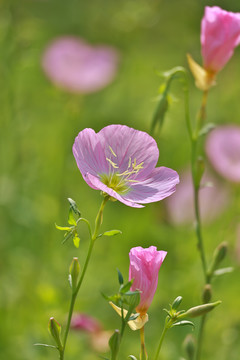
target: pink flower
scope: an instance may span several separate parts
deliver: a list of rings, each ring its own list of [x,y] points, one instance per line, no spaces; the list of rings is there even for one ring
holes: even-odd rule
[[[240,126],[234,125],[229,125],[227,126],[220,126],[212,131],[208,136],[206,143],[206,151],[210,161],[217,172],[227,179],[234,182],[240,182]]]
[[[80,132],[76,138],[73,147],[73,153],[80,171],[84,179],[91,188],[100,190],[105,194],[131,207],[143,207],[142,204],[158,201],[172,194],[175,190],[176,185],[179,181],[178,175],[174,170],[164,167],[159,167],[155,168],[158,160],[159,153],[157,145],[154,139],[146,133],[123,125],[109,125],[97,133],[92,129],[87,128]]]
[[[48,46],[43,55],[42,64],[44,71],[51,81],[59,87],[74,93],[91,93],[99,90],[111,83],[117,71],[118,59],[118,55],[116,50],[107,46],[92,46],[88,44],[80,38],[64,36],[56,39]]]
[[[227,206],[229,202],[229,194],[228,189],[221,184],[213,175],[206,172],[203,177],[202,182],[202,186],[199,192],[200,212],[202,220],[205,222],[213,221]],[[169,218],[171,222],[177,225],[191,223],[195,220],[194,211],[193,188],[191,175],[190,171],[185,171],[180,175],[181,179],[181,182],[178,187],[178,191],[165,201],[166,206]],[[208,186],[204,186],[204,184],[208,184]]]
[[[164,259],[168,252],[162,251],[157,251],[157,248],[155,246],[151,246],[148,248],[136,247],[131,249],[129,255],[130,259],[129,276],[129,280],[134,279],[133,284],[131,288],[132,291],[139,290],[141,291],[140,296],[140,302],[136,309],[136,311],[142,315],[146,314],[147,311],[152,301],[157,288],[158,280],[158,273]]]
[[[102,330],[102,327],[100,323],[94,318],[86,314],[78,313],[79,314],[74,314],[71,321],[71,327],[72,329],[85,331],[89,333],[94,333],[98,332]]]
[[[203,62],[204,68],[210,72],[216,73],[220,71],[226,64],[233,54],[234,48],[239,45],[240,41],[240,13],[235,13],[226,11],[216,6],[212,7],[207,6],[205,9],[205,13],[201,23],[201,38],[202,52]]]

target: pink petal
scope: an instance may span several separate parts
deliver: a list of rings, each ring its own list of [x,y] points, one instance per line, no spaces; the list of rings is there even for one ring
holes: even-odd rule
[[[179,182],[179,177],[176,171],[169,168],[164,167],[160,167],[154,169],[152,173],[149,175],[147,179],[140,182],[131,184],[131,191],[125,195],[124,194],[124,199],[136,202],[142,204],[159,201],[169,196],[175,192],[176,186]]]

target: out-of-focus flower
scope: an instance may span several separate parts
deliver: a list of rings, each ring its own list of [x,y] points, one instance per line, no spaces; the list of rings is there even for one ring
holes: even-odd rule
[[[188,54],[188,60],[190,68],[196,81],[196,86],[205,91],[215,84],[215,76],[226,64],[233,54],[235,47],[240,44],[240,13],[235,13],[226,11],[216,6],[212,7],[207,6],[205,9],[205,13],[201,23],[201,40],[203,63],[203,67],[199,66]]]
[[[216,171],[225,178],[233,182],[240,183],[240,127],[236,125],[228,125],[226,126],[220,126],[212,131],[208,136],[206,142],[206,152],[211,163]]]
[[[136,247],[131,249],[129,255],[130,259],[129,276],[129,280],[134,279],[131,289],[132,291],[139,290],[140,292],[140,302],[135,310],[141,315],[139,316],[146,314],[148,309],[152,302],[155,293],[157,288],[158,280],[158,273],[164,259],[168,252],[162,251],[157,251],[157,248],[155,246],[151,246],[148,248]]]
[[[114,48],[104,45],[92,46],[88,44],[80,38],[74,37],[66,36],[55,39],[46,49],[43,55],[42,64],[44,71],[54,84],[68,91],[75,93],[90,93],[98,91],[108,85],[114,78],[117,70],[118,62],[118,53]]]
[[[78,314],[74,314],[71,321],[71,327],[72,329],[85,331],[89,333],[94,333],[102,330],[102,327],[98,320],[90,316],[85,314],[80,313]]]
[[[78,331],[83,331],[87,333],[88,333],[91,346],[94,351],[103,353],[109,350],[108,342],[112,334],[112,331],[108,331],[104,330],[102,326],[98,320],[86,314],[80,313],[76,314],[73,315],[71,322],[71,328]]]
[[[199,192],[200,213],[203,221],[208,222],[213,220],[227,207],[230,198],[228,189],[224,186],[212,175],[207,172],[203,177],[201,183],[202,185]],[[194,213],[193,187],[190,171],[186,171],[181,174],[181,182],[178,187],[178,191],[170,198],[165,201],[169,218],[171,222],[178,225],[183,224],[191,223],[195,220]]]
[[[164,167],[159,167],[155,168],[158,160],[159,153],[157,145],[154,139],[146,133],[123,125],[109,125],[96,134],[93,129],[87,128],[80,132],[76,138],[73,147],[73,153],[80,171],[84,179],[91,188],[100,190],[105,194],[127,205],[133,207],[143,207],[142,204],[159,201],[166,197],[171,195],[175,190],[179,180],[178,174],[172,169]]]

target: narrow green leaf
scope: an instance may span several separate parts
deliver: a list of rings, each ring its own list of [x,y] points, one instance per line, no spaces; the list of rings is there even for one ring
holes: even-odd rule
[[[72,234],[73,236],[72,232],[72,231],[65,234],[64,235],[64,239],[62,240],[62,244],[64,244],[70,237],[71,239]]]
[[[120,292],[125,294],[128,293],[132,285],[132,282],[134,281],[130,281],[125,284],[121,286],[120,291]],[[126,295],[131,295],[130,293]]]
[[[139,317],[139,313],[138,313],[131,315],[129,319],[129,321],[134,320],[135,320]]]
[[[111,360],[114,360],[118,357],[117,356],[119,350],[120,340],[121,336],[119,331],[120,330],[116,329],[113,334],[109,340],[109,346],[111,350]]]
[[[225,274],[230,273],[234,271],[234,268],[232,267],[225,267],[227,268],[222,268],[215,271],[214,271],[213,275],[216,276],[220,276]]]
[[[59,226],[56,224],[55,225],[56,229],[57,229],[61,231],[69,231],[73,228],[69,227],[65,227]]]
[[[52,345],[39,343],[32,344],[35,346],[41,346],[53,348],[58,349],[57,347]]]
[[[75,235],[73,238],[73,242],[75,247],[78,248],[79,247],[80,239],[78,236],[79,235]]]
[[[199,134],[199,136],[203,136],[206,135],[212,130],[216,127],[216,124],[212,123],[209,123],[204,126],[203,127],[200,131]]]
[[[189,326],[195,327],[194,323],[190,322],[192,321],[182,320],[184,321],[180,321],[173,324],[172,325],[171,327],[178,326],[182,326],[191,325]]]
[[[123,276],[119,269],[117,267],[118,276],[118,280],[120,285],[122,285],[124,282]]]
[[[116,235],[121,234],[123,233],[119,230],[109,230],[111,231],[107,231],[102,234],[102,235],[107,236],[115,236]]]

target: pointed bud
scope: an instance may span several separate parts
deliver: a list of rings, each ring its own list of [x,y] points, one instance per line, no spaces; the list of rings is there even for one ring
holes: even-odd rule
[[[70,280],[73,293],[76,289],[80,272],[80,265],[77,257],[74,257],[71,263],[69,270]]]
[[[188,334],[185,339],[183,343],[183,346],[187,354],[189,360],[194,360],[195,351],[196,347],[196,343],[195,339],[192,334]]]
[[[61,335],[61,327],[59,323],[52,317],[51,317],[49,321],[48,328],[48,329],[50,333],[54,339],[56,343],[58,348],[61,350],[63,347],[60,335]]]
[[[191,308],[188,310],[183,314],[178,317],[178,318],[187,317],[193,318],[196,317],[201,316],[209,312],[214,309],[214,308],[220,304],[221,304],[221,301],[217,301],[217,302],[200,305],[195,307]]]
[[[218,246],[215,250],[213,256],[212,262],[208,271],[209,278],[210,277],[211,277],[213,273],[217,268],[221,262],[222,262],[226,255],[228,247],[228,243],[224,241],[220,244]]]
[[[212,297],[212,288],[210,284],[206,284],[204,287],[203,291],[202,296],[203,303],[209,303]]]
[[[182,297],[180,296],[179,296],[173,301],[172,305],[172,309],[177,310],[182,301]]]

